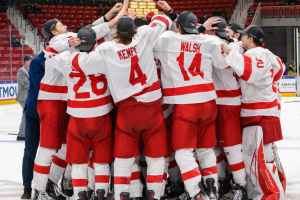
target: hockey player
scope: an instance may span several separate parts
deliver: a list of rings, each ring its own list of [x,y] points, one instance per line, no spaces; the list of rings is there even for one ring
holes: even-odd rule
[[[51,65],[45,65],[45,75],[41,82],[39,94],[38,110],[40,117],[41,131],[40,150],[35,162],[34,173],[34,179],[36,187],[36,198],[47,198],[48,194],[53,198],[57,198],[56,185],[63,172],[67,165],[65,161],[66,149],[65,141],[69,117],[66,113],[67,106],[66,102],[68,97],[68,89],[66,80],[61,73]],[[45,51],[46,60],[65,50],[70,49],[70,45],[73,41],[77,46],[80,42],[75,33],[67,33],[67,27],[60,22],[55,20],[50,20],[44,24],[43,32],[50,45]],[[95,23],[101,21],[103,23],[92,28],[96,31],[98,40],[109,33],[111,27],[117,22],[117,18],[107,23],[103,22],[109,20],[112,14],[98,19]],[[53,160],[51,170],[60,171],[53,177],[49,177],[49,183],[48,180],[48,173],[49,175],[51,161]],[[117,4],[110,12],[117,12],[122,8],[122,4]],[[52,156],[55,154],[57,149],[60,149],[56,156],[52,160]]]
[[[215,130],[215,121],[217,113],[217,108],[215,100],[216,95],[212,79],[212,66],[219,68],[226,68],[225,58],[221,51],[221,46],[212,36],[199,34],[196,28],[197,18],[193,13],[186,11],[177,16],[176,32],[168,31],[162,34],[154,50],[155,53],[161,54],[160,60],[162,65],[161,76],[163,91],[163,102],[166,104],[174,104],[172,119],[173,117],[172,134],[173,149],[175,152],[175,159],[181,171],[181,175],[187,191],[192,199],[209,199],[201,185],[201,177],[198,165],[195,160],[193,151],[194,149],[201,168],[203,178],[207,186],[206,190],[211,200],[217,198],[214,182],[217,181],[217,175],[216,158],[213,151],[216,139]]]
[[[218,146],[223,148],[229,164],[235,183],[233,190],[235,192],[233,198],[235,199],[242,195],[243,199],[247,200],[246,181],[246,172],[244,166],[242,154],[242,137],[240,125],[240,120],[241,102],[240,97],[241,95],[240,86],[237,80],[237,76],[232,68],[229,66],[225,69],[213,68],[213,72],[212,75],[214,84],[218,98],[216,99],[217,107],[216,130]],[[230,37],[225,30],[226,22],[224,19],[220,18],[220,23],[215,25],[219,28],[216,30],[207,30],[205,34],[211,35],[221,44],[227,44]],[[220,186],[223,186],[226,180],[225,167],[225,162],[222,171],[218,171],[219,178],[221,178],[220,182]],[[228,191],[224,191],[223,194],[219,192],[221,198]]]
[[[119,20],[117,26],[117,35],[113,41],[102,44],[95,50],[101,54],[94,56],[98,64],[105,63],[105,72],[114,102],[119,105],[116,126],[114,152],[115,159],[114,166],[114,181],[115,199],[128,199],[132,166],[134,162],[135,156],[139,155],[138,142],[141,135],[144,143],[146,159],[148,165],[146,183],[147,181],[148,198],[160,199],[163,181],[164,167],[165,162],[163,157],[167,155],[166,140],[166,132],[162,110],[160,103],[161,96],[161,92],[156,70],[152,49],[157,40],[159,35],[170,27],[171,21],[166,17],[151,13],[146,16],[152,20],[148,26],[139,27],[136,31],[133,19],[129,17],[124,17]],[[101,70],[90,65],[85,65],[83,71],[91,69]]]
[[[259,27],[251,24],[248,28],[243,31],[237,31],[243,34],[242,40],[243,47],[246,51],[243,56],[225,44],[222,45],[224,52],[228,55],[226,59],[227,64],[233,69],[240,79],[241,90],[242,94],[241,103],[241,123],[243,128],[242,149],[244,162],[249,181],[255,192],[254,195],[249,194],[249,198],[257,199],[266,198],[283,199],[284,192],[277,173],[272,146],[273,143],[282,139],[282,133],[279,118],[277,117],[278,111],[278,106],[276,92],[276,88],[273,83],[274,73],[268,51],[261,47],[264,35],[263,31]]]
[[[82,52],[74,52],[66,51],[45,61],[50,63],[57,69],[64,74],[67,79],[69,96],[67,104],[67,112],[70,116],[67,138],[68,142],[67,149],[67,162],[72,163],[72,180],[76,199],[80,199],[84,200],[86,195],[87,179],[87,170],[89,159],[89,151],[91,146],[93,153],[93,163],[95,174],[95,199],[100,200],[106,198],[109,185],[110,173],[109,163],[112,162],[112,131],[110,118],[108,114],[112,110],[111,98],[105,75],[100,73],[96,74],[92,72],[88,73],[84,73],[81,68],[88,64],[98,65],[95,63],[91,63],[87,58],[96,52],[92,52],[96,47],[96,32],[91,28],[83,28],[78,32],[78,36],[81,40],[81,44],[75,48]]]

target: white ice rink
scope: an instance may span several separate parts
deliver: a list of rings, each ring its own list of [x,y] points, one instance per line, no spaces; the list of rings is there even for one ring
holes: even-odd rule
[[[19,104],[14,104],[12,105],[4,105],[0,106],[0,199],[11,200],[15,200],[20,199],[23,191],[22,180],[22,162],[24,146],[24,142],[16,142],[16,135],[9,135],[12,134],[17,134],[19,125],[21,120],[21,108]],[[282,112],[281,121],[284,139],[283,141],[277,142],[278,152],[280,156],[282,164],[287,176],[287,191],[285,197],[286,200],[300,200],[300,102],[300,98],[282,98]],[[299,101],[299,102],[290,102],[292,101]]]

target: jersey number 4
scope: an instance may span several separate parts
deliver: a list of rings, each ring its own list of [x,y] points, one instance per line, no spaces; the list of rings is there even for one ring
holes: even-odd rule
[[[101,76],[90,75],[88,76],[91,81],[91,84],[92,92],[98,96],[105,94],[105,93],[107,89],[107,80],[104,74],[99,75]],[[78,99],[86,98],[90,98],[90,92],[78,92],[81,86],[82,87],[84,85],[87,80],[87,77],[82,73],[77,73],[71,72],[69,76],[73,79],[75,77],[76,77],[80,78],[78,82],[74,85],[73,89],[75,93],[75,98]],[[97,86],[98,83],[102,83],[101,82],[103,83],[103,87],[99,89]]]
[[[203,80],[204,74],[205,73],[200,71],[201,67],[202,54],[200,53],[196,53],[195,57],[194,57],[192,62],[189,68],[188,69],[189,73],[193,76],[195,76],[199,75]],[[189,81],[190,79],[186,70],[184,66],[184,52],[181,52],[179,56],[176,60],[178,63],[182,74],[184,79],[184,81]]]
[[[139,59],[137,55],[136,55],[131,58],[131,65],[130,76],[129,81],[133,86],[139,83],[141,83],[142,86],[146,84],[147,78],[145,73],[144,75],[138,63],[139,61]],[[136,76],[137,74],[137,78]]]

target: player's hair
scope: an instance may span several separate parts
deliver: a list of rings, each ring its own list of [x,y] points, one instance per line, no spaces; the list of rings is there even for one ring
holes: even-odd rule
[[[126,34],[120,34],[117,32],[115,37],[113,38],[119,42],[123,43],[124,44],[130,44],[132,41],[132,39],[136,33],[136,31],[132,32],[134,33]],[[127,28],[121,28],[120,31],[124,32],[128,31]]]
[[[260,47],[263,43],[263,39],[259,40],[253,37],[253,44],[254,42],[255,46],[259,46]],[[252,37],[248,35],[247,35],[248,38]]]
[[[240,42],[242,36],[242,35],[243,34],[239,33],[240,35],[238,39]],[[233,31],[235,36],[235,34],[239,34],[237,32]]]
[[[49,40],[50,42],[50,38],[51,39],[56,36],[51,32],[53,31],[57,31],[56,26],[56,24],[53,29],[51,31]],[[55,21],[60,21],[56,18],[54,18]]]
[[[182,25],[181,26],[177,20],[176,23],[176,27],[179,28],[179,26],[181,30],[181,34],[191,34],[187,32],[186,31]]]

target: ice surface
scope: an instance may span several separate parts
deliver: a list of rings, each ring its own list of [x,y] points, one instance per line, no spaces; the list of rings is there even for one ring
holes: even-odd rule
[[[16,142],[16,135],[8,135],[11,134],[17,134],[21,118],[22,109],[19,104],[14,104],[12,105],[4,105],[0,106],[0,199],[11,200],[19,200],[23,192],[22,181],[22,162],[24,146],[24,142]],[[284,200],[300,200],[300,102],[300,98],[296,97],[287,97],[282,99],[282,112],[281,121],[284,138],[284,140],[277,142],[278,152],[280,156],[284,170],[285,170],[287,178],[287,190]],[[294,101],[299,101],[299,102],[292,102]]]

